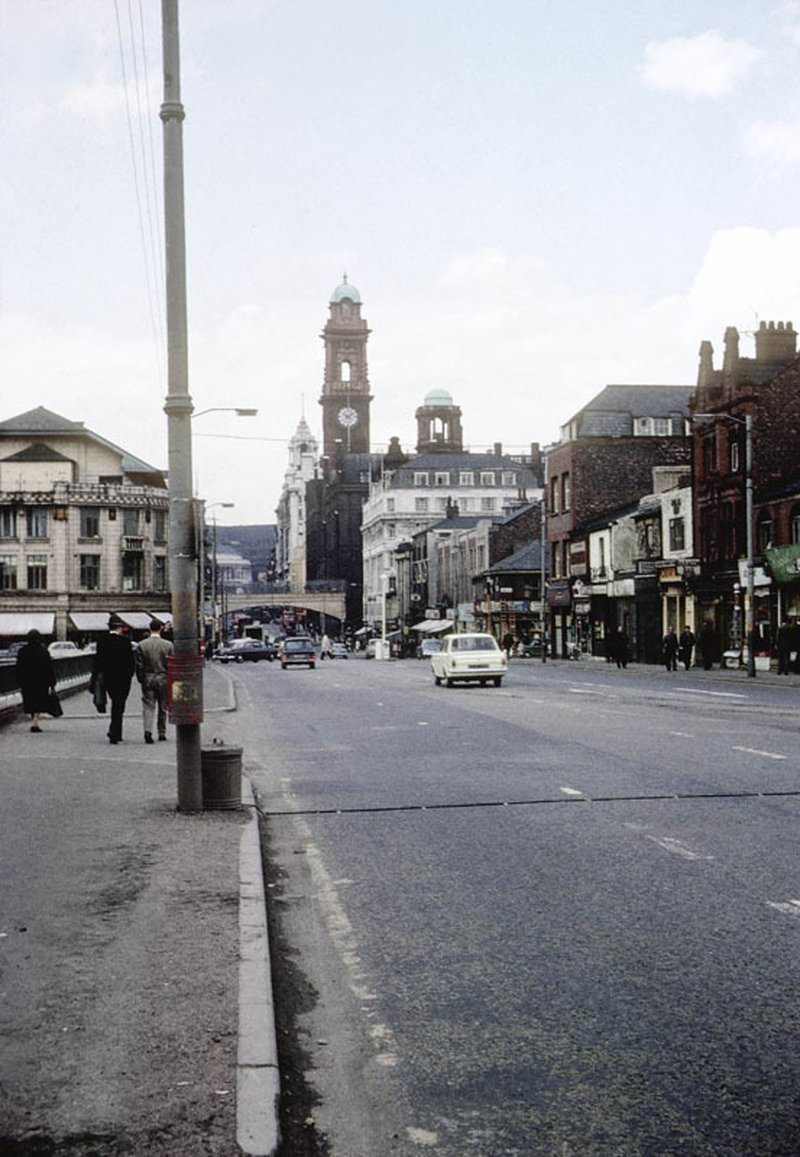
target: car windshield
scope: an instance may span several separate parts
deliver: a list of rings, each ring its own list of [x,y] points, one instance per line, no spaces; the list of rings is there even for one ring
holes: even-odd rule
[[[305,650],[309,648],[310,644],[305,641],[298,640],[296,641],[287,641],[284,646],[284,650]]]

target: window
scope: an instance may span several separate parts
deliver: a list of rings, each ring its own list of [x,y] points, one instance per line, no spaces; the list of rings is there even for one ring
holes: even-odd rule
[[[729,467],[731,473],[738,473],[740,469],[740,449],[738,431],[731,431],[729,435]]]
[[[414,472],[414,486],[427,486],[428,484],[429,477],[427,472]]]
[[[0,507],[0,537],[5,538],[16,538],[17,534],[17,527],[16,510],[10,506]]]
[[[80,554],[80,588],[87,590],[98,590],[100,586],[100,555],[96,554]]]
[[[571,506],[571,481],[569,473],[565,473],[562,477],[561,484],[561,507],[564,512],[569,511]]]
[[[481,512],[493,512],[496,508],[496,499],[491,497],[483,497],[481,500]]]
[[[420,513],[427,513],[428,509],[428,498],[415,498],[415,512]]]
[[[99,507],[93,506],[88,506],[80,508],[80,537],[85,538],[99,537],[100,529],[100,511]]]
[[[635,432],[640,435],[649,435],[651,432],[651,419],[646,417],[636,419],[635,428]]]
[[[446,513],[448,508],[448,498],[438,498],[436,500],[437,510],[443,513]]]
[[[758,548],[761,553],[771,545],[773,537],[773,522],[769,512],[765,511],[760,515],[758,523]]]
[[[387,539],[395,539],[396,535],[396,528],[395,523],[386,523],[386,535]]]
[[[480,482],[481,486],[495,486],[495,471],[480,471]]]
[[[27,510],[26,522],[27,524],[27,538],[46,538],[48,531],[47,507],[32,507]]]
[[[791,543],[795,545],[800,545],[800,508],[795,507],[792,512],[790,518],[790,531]]]
[[[153,559],[153,589],[157,591],[165,591],[167,588],[167,560],[165,555],[156,555]]]
[[[474,472],[470,471],[461,471],[459,474],[459,485],[464,486],[474,486]]]
[[[392,497],[386,499],[386,509],[388,513],[394,513],[396,500]]]
[[[153,539],[155,543],[165,543],[167,540],[167,512],[160,510],[156,510],[154,519]]]
[[[668,436],[671,432],[670,418],[656,418],[653,420],[654,432],[655,436]]]
[[[13,590],[17,589],[17,559],[15,555],[0,555],[0,590]]]
[[[683,551],[685,548],[685,523],[683,517],[676,517],[669,520],[669,544],[671,552]]]
[[[555,515],[559,513],[559,479],[556,477],[551,480],[550,487],[550,513]]]
[[[347,360],[342,360],[340,367],[340,381],[343,383],[349,383],[351,380],[351,363]]]
[[[707,475],[716,471],[717,465],[716,440],[715,432],[710,434],[703,439],[703,454],[704,470]]]
[[[503,471],[501,476],[502,486],[514,486],[516,483],[516,474],[512,471]]]
[[[472,509],[472,499],[464,497],[459,497],[458,503],[459,509],[462,513],[466,513]]]
[[[435,478],[435,486],[439,487],[442,486],[450,486],[450,474],[446,471],[436,471],[434,476]]]
[[[128,552],[123,555],[122,580],[122,587],[123,591],[136,591],[142,589],[142,571],[143,555],[139,553]]]
[[[140,533],[140,511],[136,508],[127,508],[123,510],[123,534],[126,536],[138,536]]]
[[[29,555],[27,558],[27,588],[30,590],[47,590],[47,555]]]

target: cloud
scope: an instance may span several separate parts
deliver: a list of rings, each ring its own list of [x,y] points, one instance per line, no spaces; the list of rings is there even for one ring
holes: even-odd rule
[[[800,2],[797,0],[784,0],[784,2],[780,7],[780,12],[783,19],[783,30],[785,34],[796,46],[800,47]]]
[[[743,147],[746,155],[756,159],[761,158],[783,164],[795,164],[800,162],[800,118],[793,121],[757,121],[747,131],[743,139]]]
[[[645,46],[644,61],[640,68],[641,79],[649,87],[661,91],[677,93],[690,98],[721,98],[731,93],[736,85],[746,80],[755,64],[764,56],[763,51],[743,40],[728,40],[716,30],[709,30],[693,37],[679,37],[657,42],[650,42]]]

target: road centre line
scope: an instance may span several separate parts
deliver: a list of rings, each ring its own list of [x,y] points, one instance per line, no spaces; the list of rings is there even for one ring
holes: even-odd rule
[[[581,791],[568,786],[563,786],[559,789],[564,795],[575,797],[583,797],[584,793]]]
[[[670,837],[659,837],[646,834],[645,838],[656,844],[664,850],[688,860],[694,861],[699,860],[704,860],[708,861],[713,860],[713,856],[706,854],[695,852],[680,840]]]
[[[683,694],[689,694],[702,695],[714,697],[723,697],[741,699],[747,699],[748,695],[741,693],[712,691],[701,689],[684,687],[665,693],[672,696]]]
[[[800,900],[795,899],[783,902],[777,902],[767,901],[767,905],[782,913],[800,917]]]
[[[670,731],[669,734],[673,736],[679,737],[690,738],[694,738],[693,734],[680,731]]]
[[[786,755],[778,753],[774,753],[742,746],[733,746],[732,750],[748,754],[757,755],[776,760],[785,760],[788,758]]]

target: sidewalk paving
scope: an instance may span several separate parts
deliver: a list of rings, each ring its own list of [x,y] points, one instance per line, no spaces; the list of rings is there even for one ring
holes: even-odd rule
[[[0,729],[0,771],[4,800],[0,815],[0,1147],[3,1154],[194,1157],[273,1153],[277,1145],[277,1073],[260,850],[256,817],[246,780],[242,788],[251,806],[241,811],[208,811],[194,815],[177,814],[174,729],[167,744],[144,745],[138,687],[132,687],[122,745],[107,743],[107,716],[98,716],[86,690],[63,699],[64,717],[43,720],[43,733],[35,736],[23,716]],[[206,670],[204,746],[215,736],[233,740],[231,681],[210,665]]]

